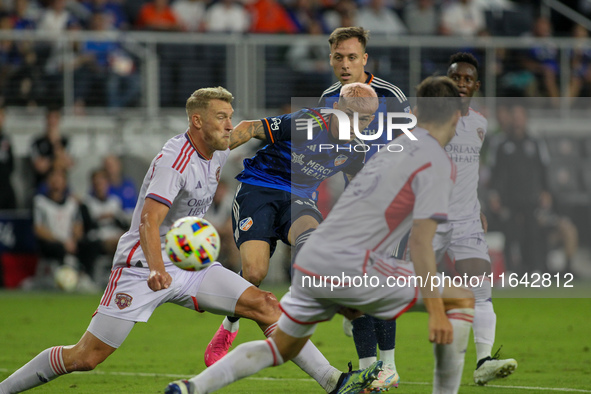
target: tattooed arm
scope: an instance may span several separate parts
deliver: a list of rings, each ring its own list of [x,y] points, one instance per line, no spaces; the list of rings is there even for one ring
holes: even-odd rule
[[[230,149],[233,149],[243,144],[253,138],[265,140],[266,138],[262,122],[259,120],[254,121],[242,121],[235,127],[230,136]]]

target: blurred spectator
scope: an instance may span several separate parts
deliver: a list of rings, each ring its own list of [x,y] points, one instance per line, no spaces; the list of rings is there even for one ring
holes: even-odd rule
[[[287,52],[287,59],[292,68],[295,72],[293,94],[296,97],[316,97],[320,93],[318,87],[321,86],[329,86],[331,82],[333,73],[328,61],[330,53],[330,49],[325,45],[317,45],[302,37],[297,37]],[[304,33],[312,35],[323,35],[322,28],[319,21],[311,21],[308,30]]]
[[[439,16],[433,0],[417,0],[419,1],[409,2],[404,11],[404,22],[410,34],[417,35],[435,35],[438,33],[439,25]]]
[[[37,194],[33,201],[33,219],[34,233],[37,239],[40,253],[42,258],[56,260],[62,265],[67,255],[71,260],[78,254],[78,242],[83,238],[83,225],[77,200],[67,192],[68,188],[66,175],[64,171],[59,169],[52,169],[47,176],[47,194]]]
[[[72,17],[70,13],[66,8],[66,0],[52,0],[49,4],[48,8],[41,15],[37,28],[39,30],[49,37],[58,37],[66,28]]]
[[[312,27],[313,24],[319,24],[321,13],[321,5],[318,0],[296,0],[292,6],[288,7],[288,12],[297,29],[298,33],[308,34],[311,29],[315,29],[317,27]],[[320,25],[322,34],[327,31]]]
[[[539,206],[535,213],[539,226],[543,229],[546,238],[545,243],[548,245],[547,268],[552,271],[572,272],[572,262],[577,251],[579,238],[577,228],[574,224],[568,217],[557,214],[553,209],[553,204],[552,197],[548,192],[541,195]],[[563,261],[552,261],[555,259],[559,260],[555,256],[563,256]]]
[[[5,111],[4,106],[0,106],[0,183],[2,186],[2,191],[0,194],[0,210],[5,209],[16,209],[16,200],[11,178],[12,173],[14,169],[14,158],[12,150],[12,144],[10,138],[5,133],[4,127],[5,115]]]
[[[355,26],[355,21],[358,10],[357,5],[353,0],[338,0],[334,7],[326,10],[322,16],[323,23],[330,32],[339,27],[350,27]]]
[[[443,7],[441,15],[441,34],[446,35],[476,36],[482,30],[486,29],[484,10],[472,0],[459,0]]]
[[[6,88],[6,104],[9,105],[35,107],[38,105],[42,95],[42,83],[43,75],[33,43],[29,41],[19,41],[14,44],[13,49],[13,65]]]
[[[292,34],[297,32],[297,28],[291,19],[288,13],[281,3],[276,0],[256,0],[246,7],[251,16],[252,22],[250,31],[254,33],[262,33],[266,34],[279,33],[285,33]]]
[[[100,246],[100,253],[112,257],[116,250],[119,239],[124,232],[129,228],[129,224],[123,212],[121,200],[116,196],[108,193],[110,186],[107,172],[103,169],[99,169],[92,172],[91,177],[92,192],[85,198],[84,203],[88,210],[91,227],[87,233],[87,236],[90,241],[98,241]]]
[[[583,96],[587,97],[591,96],[591,46],[588,45],[588,39],[589,35],[587,30],[582,26],[578,24],[574,26],[572,36],[577,40],[570,57],[572,70],[572,74],[569,89],[569,96],[573,99],[570,101],[574,102],[577,97]]]
[[[82,3],[90,14],[101,13],[105,16],[106,22],[105,22],[107,30],[127,30],[129,27],[129,19],[122,6],[121,1],[107,0],[84,0]]]
[[[133,60],[117,41],[87,41],[82,44],[77,63],[79,67],[75,74],[75,94],[76,104],[79,109],[84,107],[90,97],[98,97],[97,90],[105,95],[107,100],[102,100],[111,109],[127,106],[138,98],[140,90],[140,80]],[[97,32],[106,31],[108,27],[107,13],[97,12],[92,15],[90,23],[90,30]],[[104,92],[100,91],[104,86]]]
[[[178,31],[182,30],[182,26],[169,4],[169,0],[153,0],[146,3],[141,7],[136,23],[137,28],[146,30],[167,31]]]
[[[192,32],[203,31],[207,19],[205,18],[206,10],[207,0],[175,0],[172,4],[172,9],[177,19],[183,25],[183,30]],[[227,18],[231,23],[233,20],[232,16],[228,15]]]
[[[524,55],[522,61],[524,68],[535,76],[535,83],[532,91],[528,92],[531,97],[545,96],[556,98],[560,96],[557,82],[557,78],[559,73],[559,66],[558,49],[554,43],[544,39],[552,37],[552,27],[549,20],[544,17],[540,17],[535,20],[532,32],[532,37],[544,41],[541,43],[532,43],[531,47]]]
[[[512,121],[505,140],[500,144],[497,150],[495,164],[492,169],[490,206],[491,214],[502,217],[503,224],[501,229],[504,233],[507,241],[506,248],[506,257],[509,269],[522,273],[545,269],[546,245],[542,229],[536,214],[542,200],[549,198],[549,194],[546,182],[546,166],[548,162],[548,155],[543,145],[527,134],[528,124],[527,110],[522,105],[516,105],[511,108]]]
[[[43,135],[35,139],[31,147],[31,158],[35,175],[35,187],[37,188],[44,182],[46,177],[52,169],[64,171],[65,172],[73,166],[73,160],[67,151],[68,137],[61,135],[60,129],[61,113],[60,109],[54,108],[48,108],[46,115],[46,120],[45,131]]]
[[[235,0],[220,0],[209,7],[206,13],[205,22],[205,30],[209,32],[243,33],[248,31],[250,26],[250,17],[248,12],[240,2]]]
[[[11,15],[12,23],[14,30],[34,30],[36,27],[36,22],[39,17],[40,13],[40,9],[35,6],[35,2],[32,3],[27,0],[15,0],[13,13]]]
[[[103,160],[103,167],[107,172],[109,183],[109,194],[116,196],[121,200],[123,210],[130,219],[138,197],[136,185],[131,179],[123,176],[121,162],[117,156],[113,155],[108,155]]]
[[[357,14],[355,25],[364,27],[364,28],[369,30],[373,36],[379,36],[379,35],[391,37],[397,35],[407,34],[407,29],[403,22],[394,11],[386,6],[386,0],[370,0],[368,4],[360,8]]]
[[[241,266],[240,261],[240,253],[235,244],[233,235],[231,214],[232,214],[233,195],[230,191],[227,182],[220,178],[218,186],[211,205],[206,213],[205,218],[212,223],[217,230],[220,236],[222,246],[220,250],[220,255],[218,259],[225,267],[237,272],[239,271]]]

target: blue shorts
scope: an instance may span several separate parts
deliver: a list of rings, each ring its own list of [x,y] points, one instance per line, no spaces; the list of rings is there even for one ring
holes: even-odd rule
[[[282,190],[242,183],[238,187],[234,200],[232,220],[235,241],[238,248],[244,241],[258,240],[269,243],[272,255],[279,239],[289,246],[288,235],[292,223],[300,217],[306,215],[311,216],[321,223],[323,218],[314,200],[300,197]]]

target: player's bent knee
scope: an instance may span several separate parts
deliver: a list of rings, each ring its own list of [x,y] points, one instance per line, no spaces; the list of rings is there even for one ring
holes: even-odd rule
[[[445,307],[448,311],[450,309],[463,308],[474,308],[475,302],[474,295],[472,291],[463,287],[452,287],[445,289],[443,294]]]
[[[259,323],[267,324],[271,324],[277,321],[281,313],[277,298],[272,293],[261,290],[253,286],[247,289],[240,298],[236,307],[236,314],[253,320]]]

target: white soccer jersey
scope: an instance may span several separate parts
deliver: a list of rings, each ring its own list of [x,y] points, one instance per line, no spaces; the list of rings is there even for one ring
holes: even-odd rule
[[[360,271],[362,262],[357,259],[350,259],[346,257],[350,250],[370,251],[383,256],[389,256],[393,248],[411,228],[413,219],[433,219],[440,221],[447,220],[449,199],[455,177],[455,167],[438,142],[425,129],[417,128],[413,133],[419,141],[412,141],[403,135],[391,143],[403,145],[403,151],[396,153],[387,151],[385,147],[369,161],[348,186],[327,218],[311,236],[299,255],[303,257],[296,260],[296,265],[303,270],[323,274]],[[346,266],[353,263],[356,267]]]
[[[140,243],[139,232],[140,216],[146,198],[150,198],[167,205],[170,209],[160,228],[161,245],[164,250],[165,236],[175,220],[187,216],[195,216],[202,217],[210,206],[220,178],[221,170],[231,150],[215,151],[211,159],[206,159],[197,149],[190,139],[188,131],[170,139],[153,160],[144,179],[133,215],[130,230],[121,237],[113,263],[114,267],[139,266],[138,262],[146,268],[147,264]],[[165,265],[172,264],[167,257],[163,254]]]
[[[461,117],[457,124],[456,130],[456,134],[450,142],[445,148],[445,150],[457,167],[457,180],[453,189],[450,203],[449,216],[449,221],[460,221],[479,218],[481,207],[477,196],[477,192],[479,177],[479,168],[480,152],[487,129],[487,120],[479,113],[470,108],[467,115]]]
[[[59,203],[42,194],[37,194],[33,200],[33,223],[36,225],[41,225],[48,229],[54,238],[61,242],[65,242],[72,239],[74,227],[75,223],[80,220],[79,211],[79,205],[74,197],[68,196],[63,203]]]

